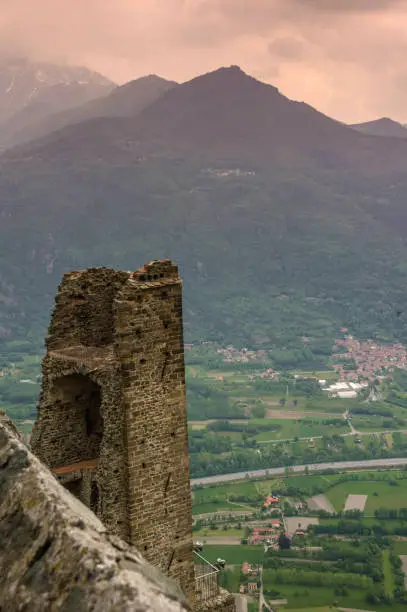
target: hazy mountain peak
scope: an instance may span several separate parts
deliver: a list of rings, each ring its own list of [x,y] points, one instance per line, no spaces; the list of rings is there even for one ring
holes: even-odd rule
[[[7,139],[4,134],[4,128],[7,124],[8,133],[13,133],[35,123],[51,113],[74,107],[109,93],[116,86],[113,82],[100,74],[85,67],[67,66],[31,61],[25,58],[14,57],[10,58],[2,57],[0,61],[0,148],[5,147]]]
[[[115,88],[104,88],[97,97],[82,104],[71,104],[69,108],[55,111],[51,108],[41,116],[36,114],[33,121],[29,111],[30,107],[22,109],[21,113],[16,113],[0,131],[0,145],[3,140],[3,148],[9,148],[15,145],[41,137],[51,132],[57,131],[68,125],[80,123],[89,120],[102,117],[134,117],[166,92],[178,84],[173,81],[169,81],[154,74],[150,74],[136,79]]]
[[[374,136],[376,136],[407,138],[407,128],[400,123],[388,117],[383,117],[376,120],[352,125],[350,127],[362,133]]]

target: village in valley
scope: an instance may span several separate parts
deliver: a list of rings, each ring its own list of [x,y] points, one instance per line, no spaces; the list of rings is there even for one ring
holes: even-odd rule
[[[344,327],[332,345],[332,350],[324,368],[282,368],[272,362],[273,351],[214,347],[214,352],[222,361],[209,367],[188,362],[187,371],[191,386],[197,388],[196,403],[191,395],[191,405],[200,406],[200,419],[195,412],[189,422],[191,445],[207,449],[207,458],[191,453],[191,465],[197,476],[217,474],[221,463],[242,466],[228,469],[235,472],[263,467],[285,466],[282,476],[245,477],[238,481],[214,485],[193,485],[194,542],[211,562],[221,568],[224,587],[246,599],[241,610],[279,610],[323,612],[330,610],[402,611],[407,604],[407,468],[385,467],[386,457],[404,457],[407,453],[407,351],[401,343],[381,344],[372,340],[358,340]],[[229,409],[223,415],[218,402],[218,417],[204,416],[204,397],[211,397],[229,399]],[[359,466],[359,461],[382,458],[384,463],[373,471]],[[296,474],[291,465],[313,463],[303,474]],[[346,461],[354,468],[335,469],[333,461]],[[318,470],[316,464],[327,462],[327,468]],[[312,339],[303,337],[305,347]],[[208,463],[211,444],[214,450]]]
[[[407,352],[400,343],[382,345],[372,340],[357,340],[343,328],[324,364],[314,367],[283,367],[275,361],[276,350],[224,347],[209,342],[185,347],[188,408],[189,447],[195,546],[220,572],[221,585],[242,599],[241,610],[256,611],[324,612],[342,609],[402,612],[407,604],[404,585],[407,580],[407,472],[402,465],[393,469],[384,462],[407,455]],[[16,353],[12,363],[4,363],[1,368],[0,397],[29,443],[40,381],[40,356]],[[232,473],[243,473],[240,480],[210,486],[199,484],[199,478]],[[278,468],[280,476],[244,477],[253,470]],[[384,463],[373,471],[355,466],[374,459]],[[350,462],[353,468],[338,470],[333,466],[340,461]],[[293,472],[296,465],[310,465],[300,474]],[[305,336],[302,340],[305,347],[313,342]],[[315,469],[320,463],[329,466],[321,470]]]
[[[329,469],[323,473],[298,475],[287,473],[284,477],[253,479],[207,487],[193,486],[194,546],[220,569],[223,586],[245,598],[248,612],[260,610],[311,610],[315,612],[330,610],[388,610],[401,611],[407,603],[403,596],[407,565],[407,470],[341,473]]]

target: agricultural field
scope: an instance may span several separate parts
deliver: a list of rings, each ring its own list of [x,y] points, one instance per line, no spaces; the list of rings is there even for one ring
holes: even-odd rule
[[[240,565],[244,562],[247,562],[251,564],[259,564],[263,563],[264,557],[264,550],[262,546],[239,545],[240,546],[216,546],[206,545],[204,548],[204,555],[210,562],[214,562],[217,558],[221,558],[225,560],[227,565]]]
[[[347,497],[344,508],[344,512],[355,510],[362,512],[364,511],[366,503],[368,496],[366,495],[359,495],[351,494]]]
[[[200,504],[209,502],[218,503],[239,497],[239,501],[243,500],[248,501],[252,500],[257,503],[276,489],[284,487],[284,479],[280,478],[273,478],[260,481],[248,481],[226,484],[195,489],[192,492],[194,504]]]
[[[390,550],[389,549],[382,551],[383,564],[384,584],[385,592],[390,598],[392,594],[395,587],[390,559]]]
[[[297,487],[306,491],[312,488],[317,487],[322,487],[327,488],[333,485],[340,477],[340,475],[300,475],[302,476],[295,475],[291,476],[291,475],[283,479],[287,487],[288,486]]]
[[[279,428],[275,431],[265,431],[260,433],[253,438],[259,442],[262,442],[289,439],[327,435],[349,433],[349,428],[346,422],[337,425],[325,424],[323,420],[310,419],[304,418],[294,420],[282,419],[263,419],[262,422],[271,425],[275,425]],[[253,420],[253,424],[260,424],[259,420]]]
[[[343,511],[348,495],[367,495],[368,497],[364,511],[366,515],[373,516],[374,511],[380,508],[392,508],[396,509],[400,508],[407,507],[407,480],[397,481],[397,486],[392,486],[389,482],[371,481],[360,481],[341,483],[334,486],[324,493],[337,512]]]
[[[229,528],[225,529],[222,526],[218,529],[213,529],[209,528],[203,528],[197,531],[193,531],[193,536],[195,540],[199,540],[204,538],[217,537],[239,537],[240,539],[244,538],[244,529],[233,528]]]
[[[319,606],[317,607],[309,607],[307,608],[307,612],[334,612],[338,610],[338,608],[337,607],[327,606]],[[295,608],[297,609],[290,608],[291,612],[304,612],[304,608]]]
[[[198,504],[194,504],[192,508],[192,514],[195,515],[199,514],[216,513],[221,511],[240,512],[248,511],[248,513],[255,511],[257,509],[253,506],[244,503],[242,504],[236,502],[230,503],[225,501],[223,502],[211,502]]]
[[[300,609],[307,610],[320,606],[340,607],[361,610],[394,610],[399,611],[403,610],[402,598],[394,596],[395,582],[389,549],[379,545],[374,538],[366,538],[357,542],[341,541],[322,538],[320,548],[311,550],[306,557],[296,559],[286,553],[270,551],[265,554],[263,573],[263,585],[266,600],[284,598],[288,599],[287,609]],[[299,558],[302,554],[299,549],[296,553]]]
[[[288,604],[282,609],[292,612],[324,612],[325,610],[331,612],[343,608],[357,612],[369,611],[373,612],[405,612],[406,608],[405,605],[394,602],[390,604],[368,604],[365,599],[366,593],[361,590],[355,589],[349,589],[349,595],[345,596],[341,596],[335,593],[333,589],[321,587],[314,587],[310,586],[300,587],[293,585],[282,585],[278,587],[279,592],[288,600]],[[267,602],[272,598],[266,597]]]
[[[301,610],[301,612],[308,612],[315,609],[315,611],[322,609],[326,606],[331,611],[336,609],[332,607],[333,601],[337,602],[338,607],[355,608],[362,610],[367,610],[364,592],[356,589],[352,589],[349,595],[345,597],[336,595],[333,589],[329,588],[306,586],[284,585],[279,585],[278,590],[284,598],[288,599],[288,604],[283,608],[289,610]],[[266,597],[267,603],[271,597]]]
[[[227,590],[232,593],[239,593],[240,577],[240,566],[236,566],[231,569],[222,573],[222,577],[221,586]]]
[[[250,481],[252,482],[243,482],[207,487],[193,490],[193,497],[194,503],[205,503],[211,501],[217,502],[226,501],[233,495],[243,497],[243,496],[247,499],[253,498],[258,495],[258,491],[256,487],[256,482]],[[267,481],[261,484],[267,485]]]
[[[380,416],[370,415],[352,415],[352,424],[354,428],[358,431],[365,432],[374,432],[398,429],[397,425],[392,424],[391,420],[387,419],[387,420]]]
[[[407,555],[407,539],[401,540],[400,540],[393,538],[392,546],[397,555]]]

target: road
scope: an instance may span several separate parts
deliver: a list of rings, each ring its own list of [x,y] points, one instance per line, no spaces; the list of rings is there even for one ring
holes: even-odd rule
[[[260,584],[261,582],[259,597],[259,612],[263,612],[263,605],[270,612],[274,612],[266,602],[264,598],[263,591],[263,580],[262,576],[263,572],[263,568],[261,566],[260,571]]]
[[[248,612],[248,606],[246,597],[243,595],[235,595],[236,611],[237,612]]]
[[[390,458],[386,459],[377,459],[358,461],[347,461],[320,463],[321,464],[299,465],[246,471],[228,474],[224,474],[191,479],[191,485],[202,485],[219,483],[245,479],[246,477],[253,478],[266,476],[285,475],[287,468],[294,473],[304,473],[308,468],[309,472],[330,469],[378,468],[383,467],[394,467],[407,465],[407,458]]]

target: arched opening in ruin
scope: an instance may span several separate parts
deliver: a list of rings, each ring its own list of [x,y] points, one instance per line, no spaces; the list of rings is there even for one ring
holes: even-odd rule
[[[70,462],[74,463],[99,458],[103,434],[103,420],[101,411],[102,397],[100,386],[87,376],[79,374],[73,374],[59,378],[55,381],[52,389],[55,403],[55,420],[61,422],[57,425],[62,435],[60,440],[66,457],[65,463]]]

